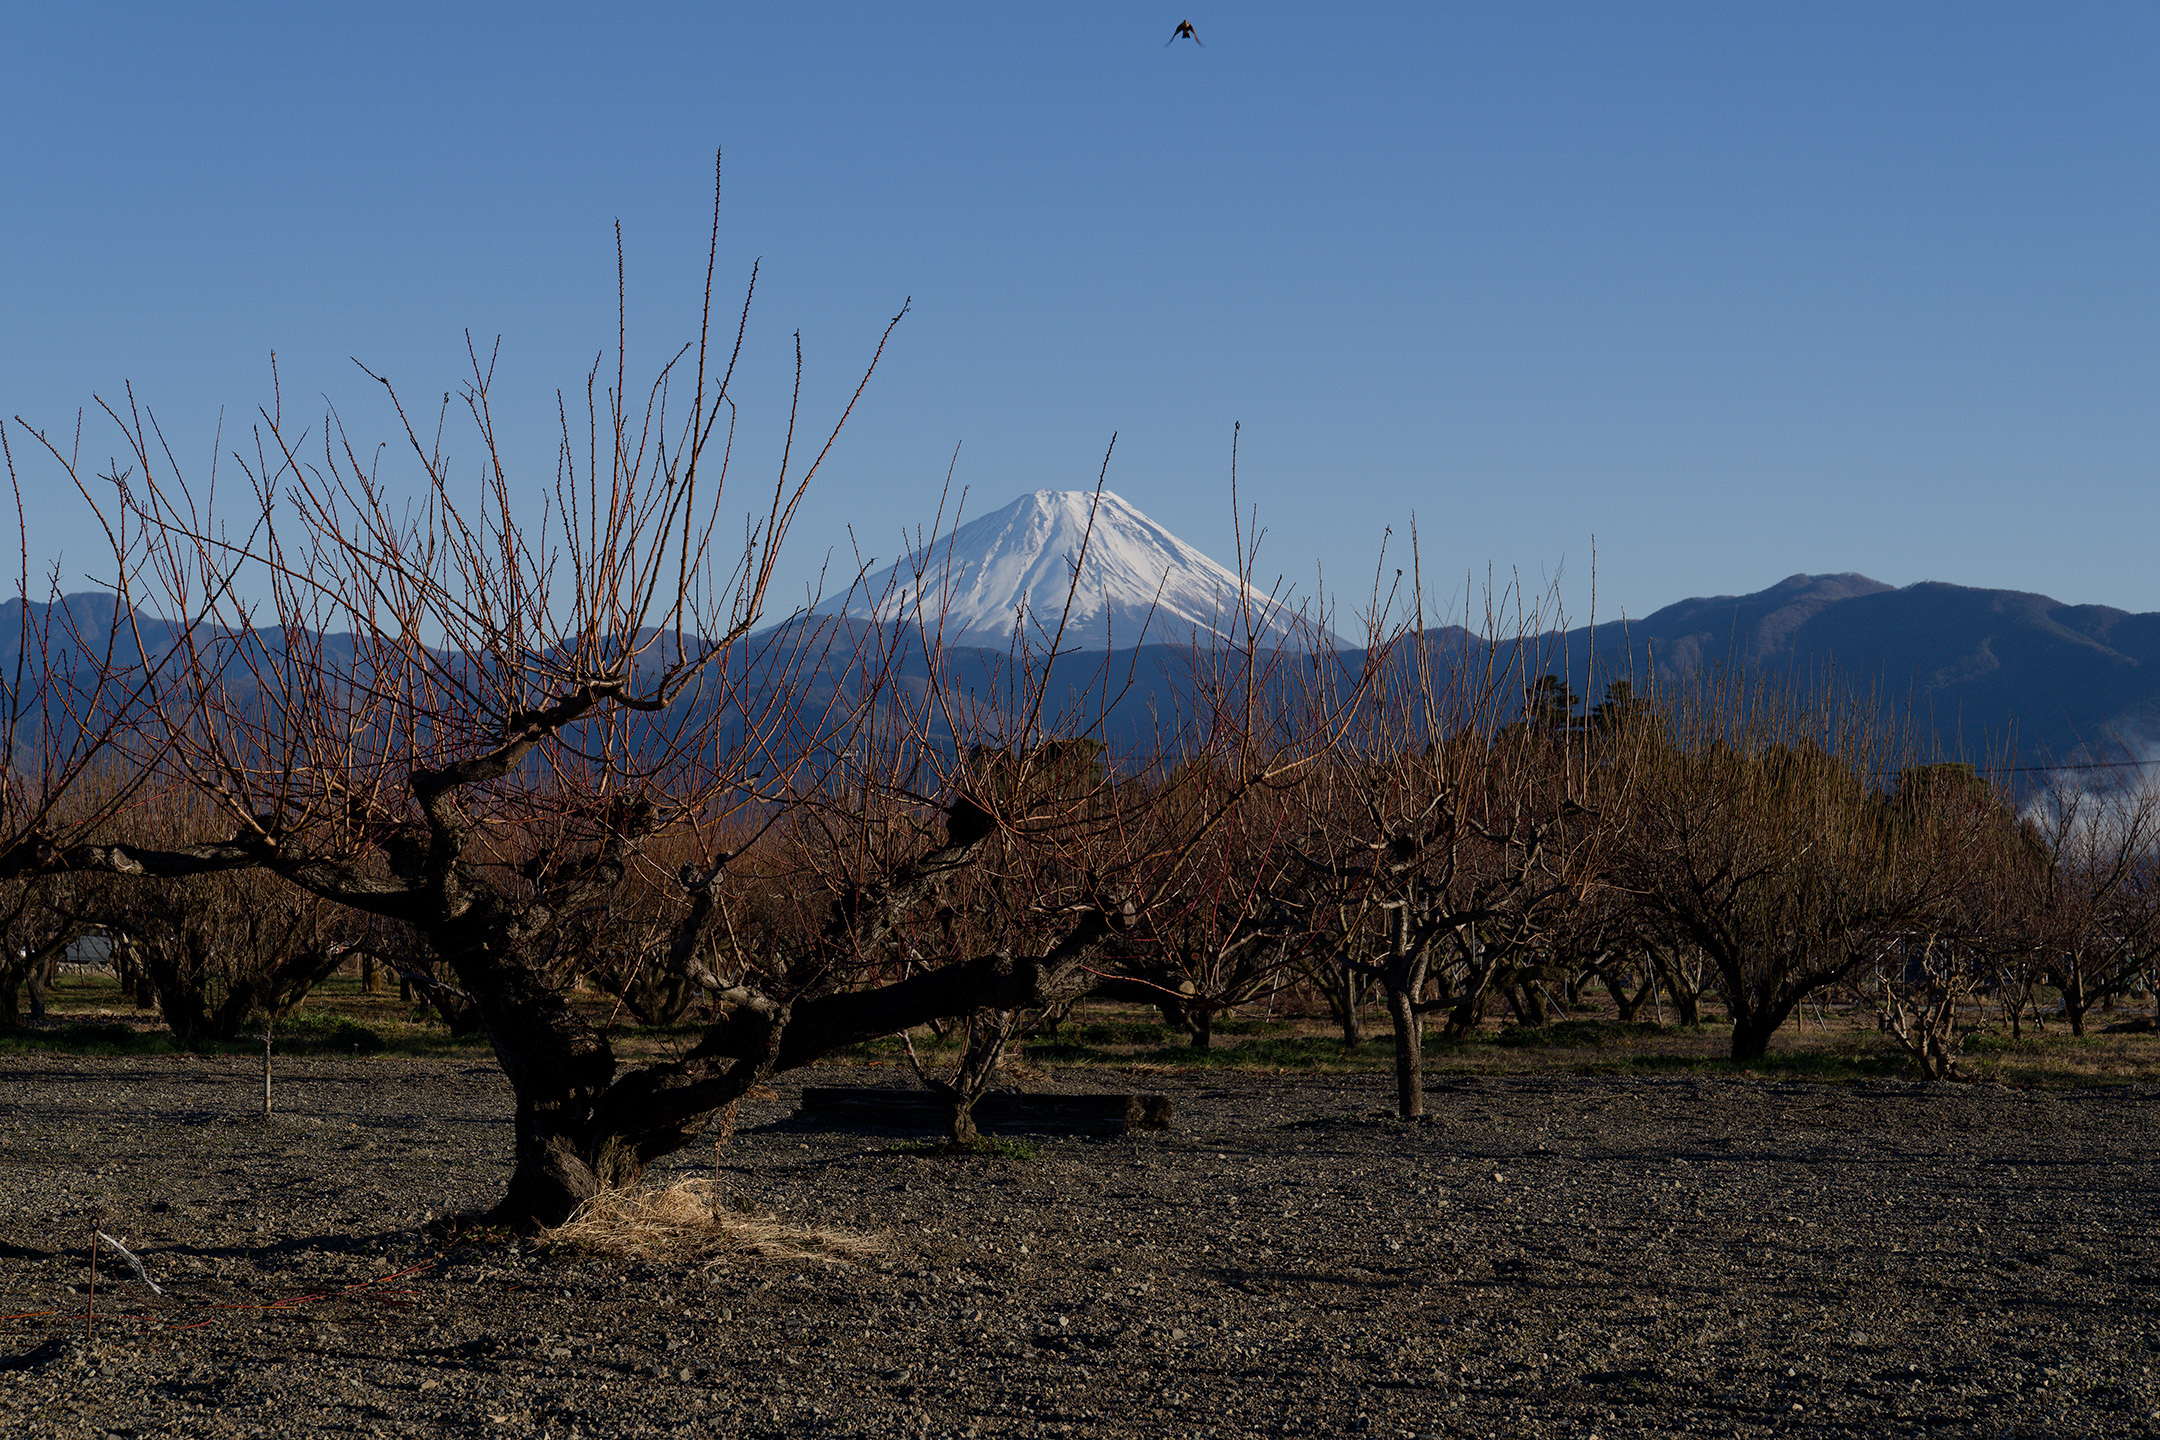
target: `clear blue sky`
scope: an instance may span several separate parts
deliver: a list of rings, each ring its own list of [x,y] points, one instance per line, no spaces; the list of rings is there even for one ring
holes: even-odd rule
[[[748,480],[767,473],[797,328],[809,358],[810,415],[830,416],[903,296],[914,302],[795,539],[793,585],[854,528],[885,559],[901,526],[928,519],[954,445],[976,514],[1034,487],[1088,485],[1115,430],[1110,487],[1227,561],[1230,426],[1245,421],[1241,484],[1269,530],[1263,567],[1361,590],[1385,528],[1419,517],[1427,566],[1453,592],[1467,571],[1562,572],[1579,619],[1596,536],[1599,618],[1821,570],[2041,590],[2065,600],[2160,610],[2160,5],[1810,5],[1020,6],[729,5],[7,6],[0,58],[0,410],[65,430],[79,407],[132,381],[200,471],[220,409],[230,432],[269,396],[267,354],[279,353],[288,408],[336,401],[357,430],[388,435],[355,356],[425,399],[460,379],[465,329],[504,345],[500,393],[536,488],[553,474],[552,399],[613,336],[615,219],[628,239],[633,348],[649,358],[691,330],[715,145],[727,147],[721,275],[732,293],[756,256],[766,265],[747,358]],[[17,443],[31,491],[33,554],[94,574],[100,557],[80,515]],[[1162,42],[1189,15],[1206,47]]]

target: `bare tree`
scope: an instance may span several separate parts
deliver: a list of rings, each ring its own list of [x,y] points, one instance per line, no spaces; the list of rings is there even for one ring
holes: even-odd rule
[[[176,631],[157,699],[162,766],[219,808],[222,825],[189,846],[80,846],[69,864],[163,878],[219,868],[267,870],[314,896],[412,928],[470,996],[518,1096],[518,1157],[505,1212],[555,1220],[600,1186],[630,1179],[775,1066],[895,1027],[898,1016],[804,997],[812,977],[778,996],[737,987],[705,1042],[679,1061],[620,1074],[609,1044],[550,981],[580,913],[609,895],[663,830],[718,836],[727,816],[755,806],[753,777],[783,751],[809,757],[821,720],[787,704],[811,652],[798,631],[758,637],[780,545],[839,426],[803,460],[791,411],[779,472],[741,533],[725,539],[736,408],[728,388],[742,340],[715,347],[706,321],[639,397],[629,393],[622,336],[610,375],[589,375],[577,424],[566,401],[553,486],[516,476],[495,432],[491,360],[476,349],[460,407],[476,445],[477,474],[452,460],[444,414],[423,426],[388,387],[418,494],[411,503],[333,414],[312,431],[270,406],[253,432],[245,507],[179,476],[146,419],[115,413],[132,463],[115,473],[113,513],[143,536],[163,612],[203,618]],[[707,848],[674,876],[691,896],[671,945],[685,955],[707,946],[732,854]],[[852,920],[900,907],[975,849],[958,836],[854,906]],[[938,1014],[953,1003],[921,980],[902,991]]]
[[[1293,856],[1284,841],[1296,813],[1295,786],[1249,788],[1231,756],[1216,755],[1179,762],[1143,801],[1135,821],[1143,845],[1163,855],[1177,855],[1177,863],[1158,872],[1144,865],[1137,881],[1152,898],[1120,953],[1117,979],[1098,993],[1152,1003],[1187,1033],[1193,1049],[1210,1049],[1218,1017],[1267,993],[1305,946],[1305,936],[1282,900],[1292,881]]]
[[[1568,731],[1539,724],[1537,706],[1552,694],[1525,677],[1536,656],[1526,640],[1540,629],[1533,615],[1517,615],[1509,638],[1488,614],[1486,641],[1467,636],[1445,649],[1427,639],[1417,604],[1407,634],[1385,638],[1375,629],[1362,701],[1352,709],[1357,727],[1338,760],[1315,768],[1301,789],[1309,808],[1297,844],[1306,882],[1301,900],[1316,944],[1350,972],[1370,979],[1384,995],[1394,1031],[1398,1114],[1422,1116],[1424,1016],[1446,1011],[1453,1034],[1473,1028],[1491,996],[1558,976],[1544,965],[1561,912],[1582,899],[1595,873],[1594,809],[1584,803],[1608,772],[1589,765]]]
[[[2026,917],[2035,977],[2053,986],[2060,997],[2061,1012],[2073,1035],[2084,1035],[2090,1011],[2127,994],[2147,977],[2160,953],[2160,930],[2153,925],[2152,898],[2156,863],[2160,863],[2160,792],[2148,785],[2104,790],[2089,789],[2077,775],[2065,775],[2041,792],[2030,808],[2032,829],[2043,862],[2029,870]]]
[[[1892,823],[1906,830],[1911,845],[1953,847],[1937,868],[1947,882],[1905,933],[1885,936],[1864,979],[1882,1030],[1897,1039],[1928,1080],[1960,1078],[1961,1057],[1977,1026],[1970,1018],[1982,989],[1999,981],[2004,938],[2019,931],[2025,888],[2019,882],[2034,872],[2033,827],[2022,822],[2000,792],[1967,764],[1938,764],[1905,769],[1885,807]]]
[[[1343,946],[1307,945],[1296,948],[1297,972],[1337,1028],[1341,1044],[1351,1050],[1364,1043],[1365,1008],[1371,998],[1372,983],[1366,973],[1351,962],[1356,958]]]
[[[1872,968],[1866,993],[1873,999],[1881,1030],[1896,1039],[1928,1080],[1959,1079],[1959,1065],[1968,1035],[1959,1033],[1959,1020],[1986,974],[1979,951],[1942,934],[1915,935],[1885,946]]]
[[[949,1144],[964,1151],[981,1140],[974,1116],[975,1104],[995,1086],[1010,1046],[1038,1029],[1046,1012],[987,1007],[968,1013],[957,1028],[961,1043],[958,1054],[950,1068],[942,1071],[923,1060],[910,1036],[904,1036],[909,1063],[922,1083],[948,1103],[950,1117]]]
[[[289,1013],[341,964],[358,918],[327,901],[285,885],[264,872],[247,870],[203,874],[165,883],[129,877],[77,877],[78,892],[67,912],[107,936],[115,952],[149,984],[162,1015],[177,1042],[236,1039],[250,1022],[275,1021]]]
[[[672,941],[687,912],[688,896],[673,877],[684,863],[693,863],[700,848],[685,834],[656,835],[646,846],[648,864],[630,869],[605,897],[566,918],[565,962],[569,970],[554,983],[572,983],[579,976],[615,999],[621,1011],[650,1026],[682,1023],[704,993],[693,973],[673,955]],[[731,848],[724,839],[704,845],[707,851]]]
[[[452,408],[422,423],[383,385],[401,425],[413,499],[333,413],[315,431],[267,407],[244,458],[245,506],[180,476],[147,420],[115,412],[131,463],[112,472],[113,511],[144,540],[161,613],[200,617],[172,632],[143,757],[161,774],[193,786],[220,818],[186,843],[147,846],[108,836],[67,849],[61,868],[164,879],[249,869],[418,937],[480,1020],[517,1098],[515,1169],[498,1213],[513,1221],[557,1221],[600,1189],[627,1184],[771,1073],[944,1016],[1055,1010],[1099,983],[1138,919],[1180,895],[1208,833],[1238,806],[1312,762],[1314,745],[1270,732],[1278,716],[1250,686],[1238,725],[1210,732],[1240,744],[1237,778],[1191,831],[1161,840],[1133,821],[1146,792],[1119,769],[1077,790],[1058,781],[1071,755],[1116,686],[1052,684],[1064,622],[1024,636],[988,693],[951,682],[935,625],[768,624],[767,600],[780,546],[848,410],[804,461],[791,409],[778,471],[738,534],[730,532],[734,349],[711,344],[710,303],[694,337],[636,397],[627,388],[620,335],[612,374],[589,376],[581,408],[565,402],[555,483],[535,488],[496,441],[491,362],[477,348],[459,408],[475,442],[474,467],[455,464],[447,439]],[[670,886],[663,965],[706,993],[704,1033],[677,1058],[630,1068],[566,991],[599,908]],[[903,656],[918,656],[930,681],[901,675]]]
[[[13,494],[19,558],[14,597],[0,608],[0,883],[67,873],[82,857],[69,852],[94,838],[130,806],[155,774],[155,736],[145,728],[170,662],[169,625],[139,622],[134,601],[141,570],[150,561],[151,535],[130,516],[96,517],[105,524],[113,568],[101,592],[65,595],[58,567],[34,584],[30,569],[30,546],[11,426],[0,423],[0,452]],[[15,417],[12,429],[56,460],[87,498],[90,485],[125,487],[133,471],[116,463],[94,478],[81,455],[81,416],[68,446]],[[178,616],[183,626],[197,611]]]
[[[67,913],[66,879],[15,880],[0,882],[0,1028],[14,1028],[22,1023],[22,999],[27,988],[31,1020],[43,1020],[46,979],[56,961],[79,939],[88,933],[89,927]]]
[[[77,888],[65,876],[138,800],[156,774],[156,738],[145,729],[170,657],[166,626],[138,623],[133,602],[140,571],[149,558],[148,534],[128,516],[114,517],[106,530],[113,567],[101,592],[66,595],[58,567],[34,584],[30,568],[30,545],[12,432],[60,461],[71,477],[83,477],[80,416],[68,448],[18,418],[0,426],[0,450],[13,494],[19,562],[12,599],[0,607],[0,1025],[19,1024],[21,991],[27,986],[32,1019],[42,1019],[45,985],[60,956],[92,928],[72,912]],[[101,482],[124,486],[130,472],[114,463]]]
[[[1627,895],[1602,883],[1586,886],[1578,902],[1565,910],[1550,937],[1555,968],[1565,977],[1571,994],[1578,994],[1593,983],[1606,990],[1620,1023],[1633,1023],[1658,995],[1661,974],[1636,922],[1638,917]]]
[[[1749,1061],[1765,1055],[1770,1038],[1806,997],[1856,978],[1897,937],[1928,930],[1967,872],[1959,837],[1990,822],[1968,808],[1900,809],[1870,785],[1870,777],[1895,770],[1898,753],[1865,701],[1794,703],[1791,697],[1710,686],[1673,707],[1670,740],[1648,755],[1615,848],[1615,875],[1660,928],[1700,950],[1712,967],[1733,1023],[1732,1058]]]
[[[862,685],[888,697],[851,731],[847,753],[863,781],[843,805],[796,805],[828,859],[812,869],[865,885],[895,862],[878,847],[921,827],[928,798],[913,777],[942,771],[951,825],[985,831],[973,864],[943,881],[936,901],[878,937],[887,973],[907,973],[955,954],[1041,950],[1070,935],[1076,916],[1097,935],[1072,984],[1032,1005],[981,1005],[966,1014],[962,1053],[952,1073],[917,1072],[953,1105],[955,1141],[972,1139],[971,1112],[1012,1042],[1055,1020],[1083,992],[1140,999],[1178,1015],[1204,1044],[1216,1013],[1251,998],[1279,969],[1292,931],[1274,893],[1284,861],[1278,845],[1285,796],[1332,743],[1329,714],[1282,680],[1306,651],[1278,641],[1286,613],[1274,596],[1247,591],[1227,606],[1221,630],[1180,649],[1189,708],[1158,716],[1152,749],[1114,756],[1101,739],[1105,718],[1136,679],[1107,656],[1075,683],[1056,669],[1070,612],[1036,629],[1024,622],[988,689],[965,689],[948,672],[937,641],[943,576],[909,576],[910,625],[864,634],[849,648],[881,676],[894,668],[886,634],[918,647],[913,686]],[[881,956],[858,943],[851,963],[872,968]],[[953,736],[950,765],[934,755],[936,736]],[[1085,550],[1068,558],[1077,587]]]

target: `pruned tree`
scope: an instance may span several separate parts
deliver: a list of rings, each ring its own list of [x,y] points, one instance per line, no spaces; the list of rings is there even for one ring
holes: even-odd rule
[[[1367,974],[1354,963],[1355,957],[1345,946],[1305,945],[1296,949],[1297,971],[1334,1024],[1343,1047],[1350,1050],[1364,1044],[1365,1010],[1371,999],[1372,983]]]
[[[87,862],[118,819],[130,813],[155,777],[159,752],[154,712],[163,703],[164,719],[176,718],[184,701],[165,702],[159,690],[170,674],[172,624],[138,617],[134,603],[141,571],[151,558],[151,535],[131,514],[103,516],[112,564],[103,592],[64,594],[58,567],[34,584],[15,441],[55,458],[87,499],[90,485],[125,487],[133,472],[115,462],[100,476],[91,476],[82,456],[82,417],[78,416],[71,441],[51,438],[19,418],[0,424],[0,452],[13,494],[19,561],[12,600],[0,607],[0,1025],[17,1025],[26,986],[32,1019],[42,1019],[46,979],[67,948],[94,928],[73,912],[79,889],[66,877]],[[182,627],[200,612],[182,611],[175,619]]]
[[[630,869],[605,897],[566,918],[563,951],[566,971],[551,982],[562,986],[581,978],[614,1000],[619,1010],[645,1025],[668,1026],[681,1023],[706,993],[695,974],[674,953],[672,940],[685,917],[690,898],[677,878],[682,864],[693,863],[699,849],[686,835],[659,835],[645,848],[648,864]],[[730,849],[726,837],[704,843],[708,852]]]
[[[1536,616],[1517,615],[1512,645],[1468,639],[1449,649],[1428,640],[1416,604],[1405,634],[1373,637],[1363,702],[1352,710],[1357,726],[1339,759],[1313,769],[1300,789],[1308,808],[1296,842],[1303,873],[1300,902],[1312,931],[1311,943],[1348,970],[1369,979],[1385,998],[1394,1034],[1398,1114],[1407,1119],[1422,1116],[1424,1016],[1446,1011],[1452,1034],[1473,1028],[1491,996],[1559,976],[1543,966],[1560,913],[1581,900],[1596,872],[1594,808],[1586,803],[1609,772],[1586,764],[1573,726],[1545,722],[1573,707],[1562,686],[1526,683]]]
[[[132,514],[98,515],[110,544],[112,568],[101,592],[64,595],[58,567],[34,583],[15,442],[19,437],[56,460],[86,499],[109,488],[125,489],[135,472],[115,462],[97,476],[82,456],[82,417],[78,415],[71,442],[49,437],[20,418],[0,425],[0,459],[10,480],[20,560],[12,599],[0,607],[0,884],[45,883],[86,863],[88,846],[130,809],[156,774],[158,709],[173,720],[184,701],[168,703],[158,689],[170,675],[171,633],[202,613],[188,609],[165,621],[138,617],[135,602],[142,570],[152,559],[152,535]],[[10,903],[23,907],[18,919],[37,914],[42,901],[37,893],[10,889]]]
[[[663,831],[719,836],[728,816],[754,808],[752,778],[783,750],[803,769],[828,718],[789,707],[790,683],[815,656],[801,628],[759,637],[780,545],[839,426],[803,461],[791,412],[779,472],[741,532],[726,540],[736,408],[729,389],[749,309],[731,347],[711,343],[710,269],[704,322],[640,396],[629,391],[622,343],[610,373],[589,375],[575,426],[566,402],[553,486],[519,476],[496,434],[491,358],[473,350],[471,380],[457,403],[475,441],[474,466],[460,466],[445,440],[451,407],[425,425],[381,382],[403,434],[412,499],[332,413],[316,431],[269,406],[252,434],[244,506],[178,475],[148,419],[115,413],[132,462],[116,474],[109,511],[142,537],[163,612],[203,617],[173,634],[147,759],[209,799],[223,820],[193,844],[79,846],[69,864],[161,879],[221,869],[260,869],[318,898],[411,928],[471,998],[517,1096],[517,1162],[504,1213],[556,1221],[597,1188],[630,1180],[770,1070],[900,1026],[910,1008],[947,1014],[971,979],[918,976],[883,1006],[817,987],[817,964],[792,964],[770,992],[744,983],[721,995],[708,1038],[680,1060],[623,1072],[607,1040],[554,983],[579,915],[614,892]],[[852,932],[906,908],[972,857],[982,837],[956,833],[852,900],[835,926]],[[671,877],[688,895],[670,947],[681,958],[709,948],[733,854],[707,846]],[[988,991],[1029,987],[1034,971],[986,962]]]
[[[1968,872],[1966,841],[1993,819],[1966,806],[1898,806],[1870,784],[1870,776],[1896,772],[1898,753],[1865,701],[1796,703],[1794,697],[1711,686],[1672,708],[1670,741],[1648,751],[1626,815],[1615,827],[1614,874],[1659,929],[1699,950],[1710,964],[1733,1025],[1733,1059],[1758,1060],[1797,1005],[1812,994],[1846,984],[1877,960],[1896,937],[1931,931]]]
[[[1867,992],[1874,1004],[1881,1030],[1894,1038],[1916,1064],[1925,1080],[1961,1079],[1959,1067],[1969,1033],[1960,1033],[1959,1022],[1986,973],[1980,951],[1952,936],[1931,934],[1909,936],[1885,946],[1868,976]]]
[[[1044,1012],[985,1007],[968,1013],[956,1028],[961,1045],[951,1067],[942,1069],[925,1061],[914,1045],[913,1036],[904,1036],[909,1063],[920,1081],[949,1106],[948,1144],[959,1149],[971,1148],[981,1139],[974,1116],[976,1103],[995,1088],[1010,1046],[1037,1029]]]
[[[1147,866],[1138,881],[1152,898],[1119,953],[1118,978],[1099,993],[1151,1002],[1186,1033],[1193,1049],[1211,1049],[1217,1019],[1268,992],[1306,947],[1306,938],[1284,896],[1294,887],[1293,856],[1283,841],[1297,810],[1295,785],[1250,787],[1234,761],[1234,745],[1229,754],[1181,762],[1144,799],[1135,823],[1142,845],[1178,860],[1157,873]]]
[[[1922,846],[1949,844],[1957,849],[1941,868],[1948,882],[1905,933],[1885,936],[1861,988],[1874,1005],[1881,1030],[1897,1040],[1927,1080],[1959,1079],[1962,1054],[1977,1028],[1978,996],[1999,981],[2007,940],[2023,927],[2037,853],[2032,825],[2021,820],[2002,794],[1969,764],[1947,763],[1906,768],[1885,807],[1891,820]]]
[[[628,1184],[772,1073],[939,1018],[1055,1010],[1100,983],[1125,936],[1185,885],[1211,826],[1310,762],[1325,743],[1271,732],[1252,706],[1204,743],[1238,745],[1237,778],[1193,831],[1154,840],[1133,820],[1145,792],[1117,769],[1079,790],[1057,782],[1075,753],[1044,742],[1085,740],[1115,685],[1052,687],[1063,622],[1024,634],[991,694],[950,682],[934,624],[773,619],[767,602],[780,548],[854,401],[814,449],[800,444],[791,408],[778,467],[737,532],[733,376],[749,309],[732,346],[712,344],[709,297],[693,338],[634,396],[621,335],[609,374],[591,373],[579,406],[564,400],[554,483],[535,486],[497,439],[491,358],[470,347],[471,378],[455,403],[423,421],[379,381],[404,443],[402,472],[329,413],[315,430],[271,404],[251,433],[243,495],[188,482],[135,411],[113,412],[130,462],[112,471],[109,510],[142,539],[157,612],[198,618],[172,630],[138,765],[194,789],[219,818],[183,841],[152,846],[109,835],[66,849],[55,868],[164,880],[251,870],[415,937],[483,1026],[516,1098],[515,1167],[497,1213],[514,1222],[557,1222],[601,1189]],[[630,1067],[567,991],[593,914],[667,886],[665,967],[705,992],[702,1034],[677,1057]],[[463,462],[446,439],[455,410],[474,442]],[[932,677],[899,683],[903,651]]]
[[[2091,1010],[2125,996],[2147,980],[2160,956],[2160,929],[2154,911],[2155,868],[2160,865],[2160,792],[2148,785],[2094,789],[2074,773],[2059,776],[2035,798],[2028,811],[2036,863],[2025,867],[2021,925],[2004,925],[2005,935],[2021,937],[2031,979],[2056,989],[2062,1017],[2074,1035],[2084,1035]]]
[[[1660,972],[1642,938],[1631,901],[1624,893],[1599,883],[1587,887],[1577,903],[1565,909],[1550,937],[1554,967],[1566,978],[1569,992],[1577,995],[1594,983],[1607,993],[1620,1023],[1634,1022],[1659,994]]]
[[[237,1039],[251,1023],[275,1022],[289,1013],[343,962],[360,918],[332,903],[284,884],[262,871],[239,870],[207,873],[164,882],[125,876],[75,877],[77,893],[65,908],[70,917],[104,934],[125,967],[145,980],[174,1039],[181,1042]]]
[[[1067,618],[1020,629],[992,687],[964,692],[944,671],[935,639],[947,578],[918,574],[906,586],[914,622],[896,632],[922,647],[917,687],[893,687],[850,737],[865,783],[849,802],[868,811],[885,795],[920,813],[925,799],[908,779],[927,767],[925,736],[979,737],[953,747],[956,763],[944,768],[951,822],[988,831],[969,872],[949,878],[937,900],[885,936],[887,970],[904,974],[957,953],[1009,953],[1068,942],[1076,916],[1094,937],[1088,956],[1075,958],[1072,981],[1030,1006],[983,1005],[964,1014],[961,1055],[951,1073],[935,1073],[917,1058],[918,1073],[952,1105],[954,1140],[972,1138],[971,1112],[1013,1042],[1057,1021],[1081,994],[1113,995],[1159,1006],[1204,1046],[1217,1013],[1249,999],[1278,972],[1297,927],[1277,899],[1283,857],[1275,844],[1287,795],[1335,741],[1340,715],[1283,677],[1299,668],[1307,649],[1275,639],[1293,618],[1274,596],[1247,589],[1227,605],[1218,630],[1181,649],[1188,709],[1158,717],[1155,749],[1113,757],[1099,738],[1104,718],[1135,679],[1102,663],[1077,684],[1054,678]],[[829,873],[876,873],[890,858],[855,859],[874,838],[906,831],[890,816],[875,826],[840,827],[825,846],[838,857],[848,837],[848,863],[824,866]],[[894,664],[881,630],[858,638],[852,653],[875,655],[881,673]],[[803,813],[827,831],[835,825],[810,806]],[[1240,573],[1249,577],[1250,552],[1240,540]],[[1067,556],[1077,586],[1085,558]]]
[[[69,948],[91,928],[70,914],[67,899],[68,880],[63,879],[22,879],[0,882],[0,1028],[13,1028],[22,1024],[25,992],[31,1021],[43,1021],[47,975]]]

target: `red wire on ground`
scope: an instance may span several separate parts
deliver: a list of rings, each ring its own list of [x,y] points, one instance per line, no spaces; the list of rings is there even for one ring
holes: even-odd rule
[[[393,1280],[434,1268],[441,1263],[440,1257],[334,1290],[312,1292],[262,1303],[224,1302],[192,1305],[187,1308],[221,1311],[272,1310],[295,1307],[333,1296],[351,1294]],[[216,1315],[186,1323],[153,1325],[144,1333],[161,1334],[215,1324]],[[0,1316],[1,1322],[69,1313],[59,1308],[40,1311]],[[416,1296],[424,1293],[416,1290],[400,1289],[378,1293],[383,1295]],[[385,1304],[410,1305],[408,1301],[384,1300]],[[115,1316],[108,1312],[109,1319],[136,1318]]]

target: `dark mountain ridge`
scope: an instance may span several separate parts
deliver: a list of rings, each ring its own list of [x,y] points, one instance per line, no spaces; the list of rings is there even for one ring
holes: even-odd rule
[[[2135,614],[2103,606],[2067,605],[2041,594],[1924,581],[1898,589],[1857,574],[1797,575],[1751,595],[1690,598],[1641,618],[1570,632],[1565,641],[1570,656],[1592,656],[1602,676],[1627,675],[1668,688],[1712,668],[1874,693],[1887,710],[1907,717],[1946,749],[1968,760],[2045,764],[2136,759],[2160,732],[2160,613]]]
[[[1495,662],[1522,682],[1559,672],[1591,702],[1614,677],[1667,692],[1706,674],[1753,674],[1781,683],[1870,694],[1946,756],[1986,764],[2076,764],[2141,759],[2160,733],[2160,614],[2064,603],[2037,594],[1924,582],[1897,589],[1857,574],[1796,575],[1755,594],[1690,598],[1637,619],[1495,642],[1451,626],[1426,632],[1427,647],[1438,658]],[[1047,729],[1093,728],[1115,750],[1131,756],[1200,711],[1209,665],[1190,645],[1060,656],[1044,719]],[[841,623],[812,664],[787,670],[794,705],[810,712],[856,693],[874,625]],[[954,689],[982,701],[1012,686],[1015,669],[1006,648],[949,646],[944,661]],[[897,689],[920,697],[931,679],[923,645],[886,627]],[[116,613],[110,596],[84,594],[61,601],[93,650]],[[0,604],[0,689],[12,684],[25,632],[20,600]],[[175,625],[145,621],[139,627],[146,648],[156,655],[178,637]],[[324,658],[348,665],[356,652],[349,636],[325,637]],[[789,629],[833,622],[798,619],[762,633],[757,642],[785,649]],[[763,664],[737,651],[730,684],[701,694],[732,690]],[[284,636],[263,630],[250,638],[259,655],[280,652]],[[1334,659],[1346,676],[1362,665],[1363,652],[1345,648]],[[1322,663],[1303,654],[1278,658],[1278,667]],[[123,659],[135,652],[125,631],[115,645]],[[29,629],[44,621],[47,606],[36,605]],[[56,643],[66,635],[65,619],[50,627]]]

